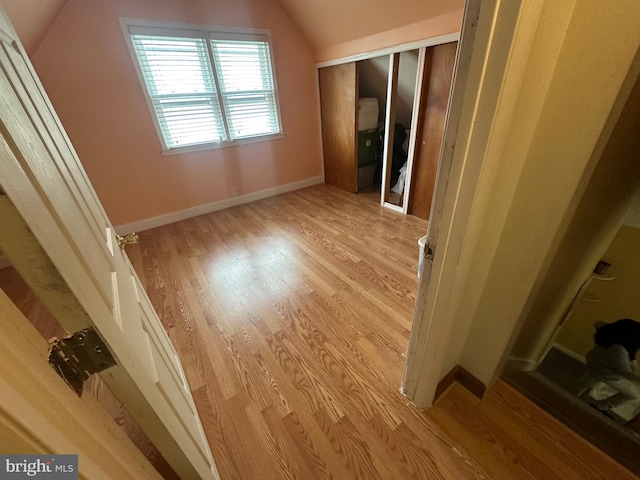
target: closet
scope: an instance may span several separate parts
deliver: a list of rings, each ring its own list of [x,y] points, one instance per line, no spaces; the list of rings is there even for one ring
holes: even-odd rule
[[[325,176],[325,182],[352,193],[367,191],[376,191],[381,205],[424,218],[428,218],[453,71],[457,42],[443,44],[409,50],[321,68],[319,72]]]

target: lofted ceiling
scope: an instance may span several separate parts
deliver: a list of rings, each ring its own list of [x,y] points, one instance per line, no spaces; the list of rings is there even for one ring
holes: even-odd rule
[[[316,53],[335,46],[427,20],[432,19],[454,12],[461,11],[464,6],[464,0],[303,0],[278,0],[311,44]]]
[[[437,17],[461,10],[465,0],[281,0],[277,0],[292,19],[309,42],[316,53],[335,46]],[[68,0],[0,0],[0,4],[5,8],[28,53],[33,53],[57,16]]]
[[[0,0],[0,3],[7,13],[23,44],[28,54],[32,54],[39,44],[53,22],[63,7],[67,0]]]

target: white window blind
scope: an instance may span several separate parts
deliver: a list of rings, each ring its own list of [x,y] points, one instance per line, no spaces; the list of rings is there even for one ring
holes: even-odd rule
[[[227,119],[231,137],[235,139],[261,135],[278,133],[279,127],[275,97],[275,91],[272,72],[269,45],[266,41],[240,41],[218,40],[212,39],[212,45]]]
[[[236,34],[222,35],[211,32],[170,30],[150,27],[129,27],[130,38],[140,67],[141,75],[163,144],[169,150],[186,146],[211,143],[219,143],[281,133],[269,42],[266,36]]]

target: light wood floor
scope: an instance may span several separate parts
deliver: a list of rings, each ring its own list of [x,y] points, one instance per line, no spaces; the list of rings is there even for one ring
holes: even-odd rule
[[[502,381],[498,381],[480,401],[456,383],[424,415],[438,431],[445,432],[452,439],[456,449],[476,463],[480,469],[477,476],[469,478],[546,480],[586,479],[610,480],[637,479],[638,477],[569,429]]]
[[[297,192],[141,233],[141,244],[128,251],[183,361],[222,479],[457,479],[628,479],[637,478],[500,381],[481,402],[455,383],[427,413],[419,413],[398,394],[416,286],[417,240],[427,228],[424,221],[382,210],[376,203],[323,186]],[[12,268],[0,270],[0,286],[47,339],[62,332]],[[177,478],[117,401],[95,380],[85,388],[94,394],[167,480]]]
[[[183,362],[222,479],[262,480],[299,479],[568,479],[625,479],[636,478],[501,383],[481,403],[455,384],[426,415],[417,411],[398,393],[416,293],[417,239],[426,232],[426,221],[384,210],[373,202],[321,185],[140,233],[140,243],[128,252]]]

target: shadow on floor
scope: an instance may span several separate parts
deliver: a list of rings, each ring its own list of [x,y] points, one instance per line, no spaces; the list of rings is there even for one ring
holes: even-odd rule
[[[536,371],[513,373],[503,376],[503,380],[574,431],[636,474],[640,476],[640,435],[605,415],[578,398],[568,388],[584,373],[585,366],[577,360],[556,349],[552,349]]]

